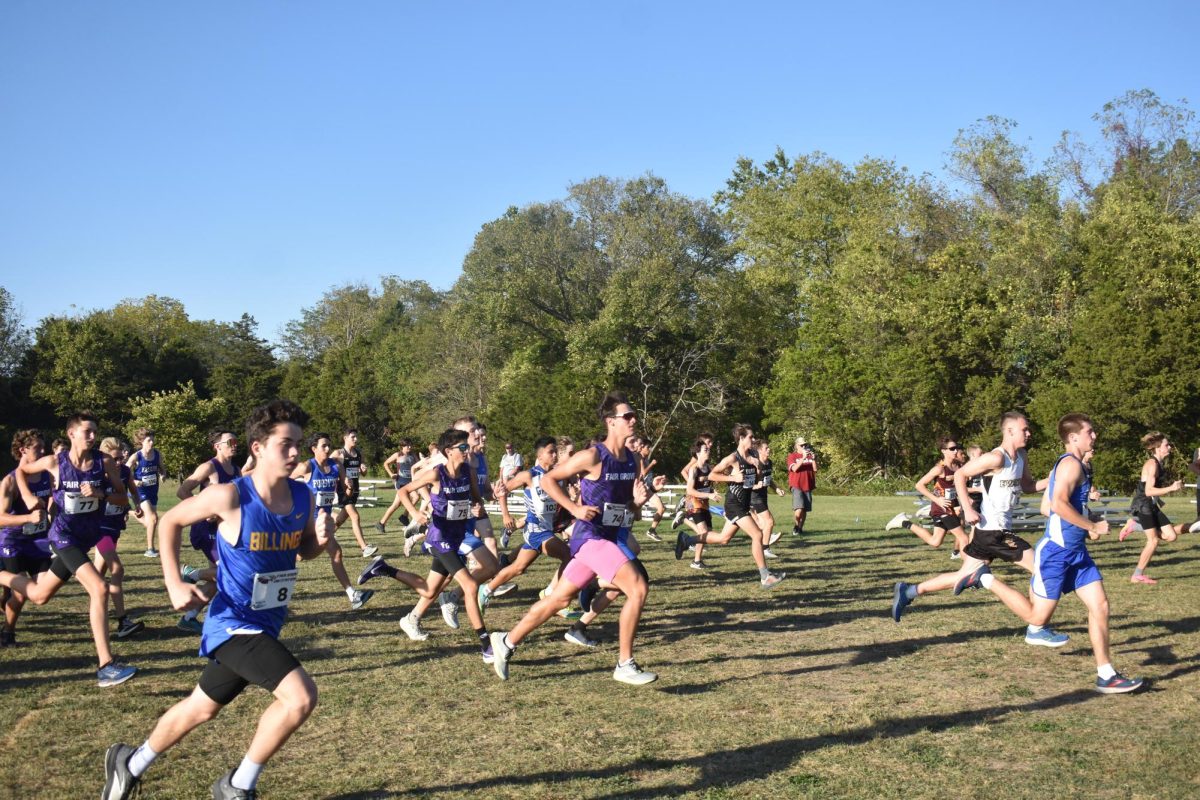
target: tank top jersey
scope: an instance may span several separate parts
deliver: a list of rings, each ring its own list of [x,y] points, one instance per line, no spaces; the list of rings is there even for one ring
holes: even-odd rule
[[[136,453],[136,459],[133,476],[137,486],[142,487],[157,486],[159,481],[159,471],[161,456],[157,449],[152,450],[152,457],[147,459],[140,449]]]
[[[287,616],[287,606],[293,593],[297,559],[304,530],[310,519],[311,494],[303,482],[287,479],[293,506],[287,514],[277,514],[271,511],[259,496],[251,478],[247,476],[235,479],[241,510],[241,521],[237,541],[232,545],[221,534],[217,535],[218,566],[216,579],[217,589],[204,622],[199,655],[208,656],[234,635],[264,634],[277,638]]]
[[[693,490],[700,492],[709,492],[712,488],[712,483],[708,476],[710,475],[712,467],[707,461],[703,466],[696,466],[692,468],[696,471],[693,480]],[[709,508],[710,502],[707,498],[688,497],[688,505],[691,511],[697,511],[704,510]]]
[[[125,531],[130,505],[120,506],[105,502],[103,515],[99,527],[106,532],[118,532]],[[128,482],[131,476],[131,469],[124,464],[120,464],[119,468],[122,485],[128,489]],[[106,491],[111,492],[113,487],[109,486],[106,479]],[[132,498],[128,498],[127,503],[133,503]]]
[[[734,455],[738,466],[743,474],[743,480],[739,483],[730,482],[727,486],[727,497],[732,497],[735,502],[739,502],[744,505],[749,500],[753,486],[758,480],[758,469],[757,465],[745,458],[735,450]]]
[[[91,452],[92,464],[88,470],[80,470],[71,463],[68,449],[58,453],[59,478],[53,494],[55,503],[59,510],[52,523],[49,532],[50,543],[56,548],[61,549],[76,546],[86,550],[91,548],[100,537],[99,527],[104,508],[105,499],[101,492],[105,482],[102,452],[95,450]],[[98,491],[90,497],[84,497],[80,492],[81,485],[90,484]]]
[[[1084,549],[1088,531],[1063,520],[1058,514],[1050,513],[1045,526],[1045,536],[1056,544],[1065,549]],[[1091,487],[1091,476],[1085,466],[1082,470],[1082,479],[1068,499],[1069,503],[1076,512],[1086,517],[1088,512],[1087,505],[1088,497]],[[1052,497],[1054,491],[1058,466],[1065,458],[1076,458],[1071,454],[1063,454],[1058,459],[1050,475],[1047,491]]]
[[[350,494],[356,494],[359,490],[359,484],[362,461],[360,452],[356,448],[354,452],[347,450],[343,451],[344,455],[342,461],[345,471],[345,476],[346,480],[349,485]]]
[[[476,473],[477,489],[481,498],[488,498],[491,494],[490,485],[488,481],[488,464],[484,453],[480,452],[475,454],[475,461],[474,465]]]
[[[216,477],[216,485],[231,484],[237,476],[236,467],[234,473],[226,472],[220,461],[214,457],[208,462],[211,466]],[[192,525],[190,534],[194,541],[199,536],[206,536],[215,534],[217,524],[206,519]],[[207,482],[204,486],[213,485]]]
[[[48,519],[39,524],[30,523],[0,528],[0,548],[22,544],[27,544],[32,541],[46,542],[50,525]],[[53,493],[52,477],[50,471],[44,471],[34,481],[26,477],[30,491],[38,498],[49,498]],[[9,477],[13,487],[11,510],[12,515],[25,515],[31,513],[31,509],[27,506],[21,493],[17,490],[15,472],[10,472]]]
[[[598,479],[594,480],[585,475],[580,479],[580,503],[585,506],[591,506],[599,509],[599,513],[591,520],[577,519],[570,542],[571,552],[574,556],[587,540],[598,539],[615,541],[621,528],[630,526],[634,519],[628,507],[633,498],[633,486],[638,477],[637,463],[632,453],[626,449],[624,460],[620,460],[602,443],[594,445],[600,458],[601,470]]]
[[[1144,481],[1139,480],[1136,487],[1134,495],[1131,502],[1131,506],[1136,506],[1141,502],[1149,501],[1152,503],[1156,503],[1161,506],[1163,502],[1158,498],[1149,498],[1146,494],[1146,486]],[[1154,457],[1155,465],[1155,471],[1154,475],[1153,488],[1162,488],[1166,486],[1164,471],[1162,467],[1162,462]]]
[[[430,495],[432,510],[426,541],[430,544],[441,544],[454,548],[462,544],[471,514],[471,472],[464,462],[457,474],[452,476],[443,464],[437,467],[439,488],[437,492]]]
[[[773,463],[768,459],[767,461],[761,461],[761,469],[757,480],[762,483],[758,488],[754,489],[754,494],[759,497],[765,500],[769,495],[770,490],[773,484]]]
[[[951,503],[951,508],[944,509],[935,503],[930,504],[930,517],[937,518],[955,513],[953,508],[959,505],[954,480],[955,468],[949,468],[942,464],[941,471],[934,479],[934,488],[932,493],[936,496],[949,499]]]
[[[993,451],[1001,454],[1003,461],[1002,467],[992,474],[983,476],[981,504],[979,509],[980,519],[978,527],[983,530],[996,531],[1011,530],[1012,520],[1012,508],[1021,494],[1021,482],[1024,471],[1024,450],[1018,450],[1016,458],[1010,458],[1002,448],[997,448]]]
[[[406,485],[412,481],[412,467],[417,459],[410,453],[409,455],[400,457],[396,463],[396,477],[395,479],[397,487]]]
[[[327,462],[327,470],[323,470],[314,457],[310,462],[310,474],[306,484],[315,499],[315,507],[330,512],[336,500],[339,474],[338,464],[330,458]]]
[[[559,505],[541,488],[541,478],[547,471],[539,465],[535,464],[530,470],[531,485],[524,488],[526,511],[526,531],[540,533],[554,531],[554,521]]]

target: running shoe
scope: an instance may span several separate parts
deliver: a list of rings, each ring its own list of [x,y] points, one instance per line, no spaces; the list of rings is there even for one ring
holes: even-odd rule
[[[105,758],[105,783],[102,792],[101,800],[125,800],[130,797],[140,782],[139,778],[132,775],[128,766],[129,759],[135,751],[134,747],[121,743],[115,743],[108,748]]]
[[[235,770],[230,770],[212,785],[212,796],[214,800],[256,800],[258,796],[255,789],[242,789],[232,786],[232,779]]]
[[[354,590],[350,598],[351,610],[359,610],[370,600],[375,591],[368,589],[363,590]]]
[[[779,573],[769,573],[767,578],[761,580],[760,585],[764,588],[770,589],[778,585],[785,578],[786,573],[781,572]]]
[[[908,589],[910,584],[902,581],[895,584],[892,607],[892,617],[895,622],[899,622],[904,610],[912,601],[908,596]]]
[[[631,685],[644,685],[653,682],[658,678],[657,674],[641,669],[633,659],[631,659],[624,664],[618,664],[613,673],[613,677],[616,681]]]
[[[581,610],[575,608],[567,607],[556,612],[558,616],[573,622],[582,618],[583,614]]]
[[[0,630],[0,647],[12,646],[16,646],[15,632],[12,629],[4,628]]]
[[[599,641],[594,639],[589,638],[584,630],[579,630],[575,628],[570,628],[564,634],[564,639],[569,642],[585,648],[595,648],[599,645]]]
[[[429,637],[429,633],[424,630],[419,619],[413,617],[410,614],[403,617],[399,624],[402,631],[407,635],[410,640],[417,641],[426,641]]]
[[[791,532],[792,537],[793,536],[797,536],[801,534],[801,530],[798,526],[794,526]]]
[[[686,533],[681,531],[677,534],[674,551],[676,560],[681,560],[684,553],[688,545],[688,537]]]
[[[961,560],[961,555],[959,550],[953,550],[950,556],[951,560]]]
[[[411,556],[412,551],[415,546],[425,538],[425,534],[419,533],[408,536],[406,536],[403,547],[403,553],[406,558]]]
[[[692,560],[689,564],[690,568],[700,571],[706,570],[709,568],[706,562],[702,560]]]
[[[453,595],[449,592],[443,592],[438,596],[439,605],[443,619],[446,625],[452,629],[459,629],[459,623],[458,619],[459,607],[455,601]]]
[[[1139,678],[1127,678],[1119,673],[1116,673],[1108,679],[1103,679],[1097,678],[1096,685],[1096,691],[1107,694],[1133,692],[1142,687],[1144,680]]]
[[[491,597],[494,595],[486,583],[480,583],[477,593],[477,602],[480,609],[485,610],[490,602]]]
[[[489,638],[488,644],[484,646],[481,653],[483,662],[486,664],[490,665],[494,663],[494,651]]]
[[[1188,531],[1190,533],[1195,533],[1200,532],[1200,518],[1189,526]]]
[[[383,556],[380,556],[375,559],[361,572],[355,583],[360,586],[372,579],[378,577],[384,577],[388,574],[386,570],[390,569]]]
[[[911,515],[902,512],[897,514],[886,523],[885,530],[893,530],[902,527],[903,522],[911,520]]]
[[[406,537],[411,536],[419,532],[420,526],[416,520],[411,520],[404,526],[403,533]]]
[[[128,617],[123,617],[119,622],[115,634],[116,638],[123,639],[138,633],[145,629],[145,623],[139,620],[137,621],[132,620]]]
[[[378,546],[368,544],[368,546],[362,549],[362,558],[369,558],[375,556],[379,551]]]
[[[203,634],[203,624],[198,618],[185,615],[179,619],[176,627],[181,630],[196,634]]]
[[[580,606],[585,613],[590,612],[595,597],[598,591],[597,586],[593,581],[581,589],[579,596]]]
[[[1127,520],[1125,524],[1120,531],[1118,535],[1118,541],[1124,541],[1134,530],[1135,521],[1132,518]]]
[[[767,548],[773,545],[782,537],[782,531],[773,531],[766,544]]]
[[[772,552],[769,548],[764,548],[763,552],[764,558],[773,559],[778,558],[778,556]]]
[[[130,679],[137,671],[135,667],[114,660],[97,670],[98,687],[106,688],[118,685]]]
[[[648,529],[646,532],[646,536],[651,540],[655,542],[660,542],[663,540],[654,529]]]
[[[504,644],[505,632],[492,632],[490,635],[490,643],[493,653],[493,661],[492,665],[496,673],[501,680],[508,680],[508,663],[513,651]]]
[[[683,522],[686,515],[686,511],[681,502],[680,506],[676,510],[672,518],[671,530],[673,530],[678,528]]]
[[[378,522],[374,524],[378,533],[383,534],[387,534],[385,523]]]
[[[1044,646],[1054,648],[1062,647],[1068,643],[1070,637],[1065,634],[1057,633],[1047,626],[1036,632],[1027,629],[1025,640],[1026,644]]]
[[[953,593],[955,596],[959,595],[968,588],[980,588],[981,584],[980,580],[982,576],[991,572],[988,564],[983,564],[971,573],[961,578],[954,586]]]
[[[518,588],[517,584],[510,582],[506,582],[495,589],[492,593],[496,596],[502,596]]]
[[[1131,583],[1137,583],[1151,585],[1157,584],[1158,581],[1145,574],[1133,575],[1131,578]]]
[[[143,552],[143,556],[147,558],[159,558],[159,551],[153,548],[149,548]]]
[[[199,583],[201,570],[189,565],[182,566],[180,571],[182,580],[187,583],[192,584]]]

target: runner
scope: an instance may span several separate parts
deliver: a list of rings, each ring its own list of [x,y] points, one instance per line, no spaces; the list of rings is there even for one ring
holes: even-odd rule
[[[403,505],[399,494],[401,489],[411,483],[414,465],[417,461],[417,457],[412,453],[412,444],[409,439],[405,438],[399,441],[399,449],[387,458],[383,465],[385,471],[393,481],[397,494],[376,525],[376,528],[380,534],[386,533],[386,524],[397,510],[403,509]],[[408,514],[402,511],[399,518],[401,525],[407,526],[410,521]]]
[[[672,530],[676,529],[682,524],[688,512],[689,502],[685,491],[676,502],[672,520]],[[686,487],[691,469],[696,465],[694,455],[679,472],[685,487]],[[697,441],[702,440],[706,443],[711,453],[714,440],[713,435],[707,432],[703,432],[697,435]]]
[[[641,669],[633,658],[633,642],[648,591],[647,580],[616,543],[621,528],[630,526],[647,497],[646,486],[640,479],[635,456],[623,446],[636,427],[637,414],[620,392],[610,392],[599,407],[599,416],[607,430],[604,442],[583,450],[541,477],[541,487],[553,501],[568,509],[576,521],[570,544],[572,559],[550,595],[534,604],[521,620],[509,633],[494,632],[491,636],[495,672],[503,681],[508,678],[510,660],[522,640],[571,602],[571,598],[598,576],[604,589],[615,588],[627,597],[620,615],[619,660],[612,676],[616,681],[638,686],[654,681],[658,675]],[[574,502],[559,484],[579,476],[582,494],[579,503]]]
[[[164,579],[174,607],[180,611],[208,601],[205,591],[180,578],[178,555],[182,527],[218,517],[218,581],[200,644],[200,655],[209,659],[193,692],[162,715],[148,739],[138,748],[118,743],[107,748],[103,800],[123,800],[132,794],[146,770],[164,752],[197,727],[213,718],[251,683],[272,692],[276,700],[264,712],[241,765],[223,775],[212,787],[213,798],[253,798],[264,765],[308,718],[317,704],[317,689],[311,677],[279,639],[295,584],[297,558],[312,559],[326,551],[326,530],[317,527],[312,495],[302,483],[288,479],[301,453],[307,415],[293,403],[280,399],[251,412],[246,434],[257,463],[252,476],[239,478],[231,485],[214,486],[182,502],[164,515],[161,532]]]
[[[15,474],[11,471],[0,480],[0,557],[4,571],[34,578],[50,568],[52,557],[48,535],[50,522],[43,504],[48,501],[53,492],[53,478],[48,470],[26,478],[31,495],[27,500],[19,490]],[[19,464],[31,463],[43,458],[44,440],[39,430],[19,430],[13,437],[11,450],[14,460]],[[26,599],[25,595],[4,587],[4,626],[0,633],[0,647],[16,645],[15,626]],[[66,570],[64,580],[70,576]]]
[[[892,617],[898,623],[904,609],[920,595],[952,588],[956,596],[966,589],[979,587],[979,576],[989,573],[988,565],[997,558],[1013,563],[1033,573],[1033,552],[1030,544],[1012,532],[1012,508],[1023,492],[1041,491],[1046,485],[1046,479],[1036,482],[1030,477],[1025,458],[1025,449],[1031,435],[1027,419],[1021,412],[1009,411],[1001,417],[1002,442],[1000,446],[969,461],[954,473],[955,490],[959,499],[966,498],[962,505],[964,521],[975,526],[971,541],[963,550],[963,564],[957,572],[945,573],[918,584],[897,582],[893,594]],[[1046,627],[1038,636],[1040,644],[1056,647],[1066,644],[1069,638]],[[969,481],[976,476],[983,476],[981,501],[977,511],[967,491]]]
[[[1173,542],[1188,526],[1184,524],[1173,525],[1163,511],[1161,497],[1181,489],[1183,484],[1180,479],[1168,484],[1163,464],[1173,450],[1173,446],[1165,434],[1155,431],[1142,437],[1141,444],[1151,455],[1144,463],[1130,509],[1137,522],[1145,532],[1147,539],[1131,578],[1131,583],[1154,584],[1159,582],[1144,573],[1158,547],[1159,540]],[[1133,520],[1129,520],[1120,532],[1119,539],[1124,540],[1133,529]]]
[[[158,520],[157,508],[160,477],[165,474],[160,453],[154,446],[155,436],[153,431],[144,427],[137,430],[134,438],[138,451],[128,458],[125,464],[131,470],[141,498],[140,508],[143,514],[136,515],[146,532],[147,547],[143,556],[156,559],[159,554],[154,544]]]
[[[685,522],[696,534],[695,554],[690,564],[691,569],[704,570],[709,567],[702,559],[704,545],[698,541],[712,531],[713,523],[710,507],[712,502],[719,502],[722,496],[715,491],[709,477],[711,470],[709,459],[711,448],[711,442],[703,438],[698,438],[692,445],[689,471],[685,479],[685,497],[687,501]]]
[[[332,444],[329,434],[315,433],[308,439],[312,457],[297,465],[291,475],[292,479],[305,482],[313,495],[317,526],[324,528],[327,517],[334,530],[327,538],[326,550],[329,554],[333,573],[347,596],[352,610],[358,610],[366,604],[374,593],[372,590],[359,590],[352,585],[343,562],[343,554],[336,537],[337,521],[333,514],[333,506],[341,483],[339,465],[331,456]]]
[[[1111,663],[1108,621],[1109,607],[1100,572],[1087,551],[1086,539],[1096,539],[1108,532],[1108,524],[1100,514],[1094,520],[1087,509],[1091,486],[1089,473],[1084,461],[1094,449],[1096,433],[1087,415],[1075,413],[1063,416],[1058,423],[1058,432],[1067,452],[1055,462],[1042,504],[1042,513],[1047,516],[1044,534],[1037,545],[1028,598],[1002,582],[985,566],[978,571],[977,583],[990,591],[1027,624],[1026,643],[1056,646],[1054,638],[1044,636],[1062,594],[1074,592],[1087,609],[1089,635],[1097,666],[1096,689],[1103,693],[1133,692],[1142,686],[1142,679],[1129,679],[1116,672]]]
[[[352,428],[346,428],[343,434],[343,446],[331,455],[338,464],[342,479],[337,488],[337,502],[339,509],[334,519],[335,530],[340,528],[348,518],[351,523],[353,534],[364,558],[372,557],[378,553],[379,548],[366,542],[363,534],[360,516],[356,505],[360,494],[360,479],[366,468],[357,445],[357,430]]]
[[[684,551],[690,546],[700,544],[728,544],[739,529],[750,537],[752,557],[759,573],[760,585],[764,588],[774,588],[784,579],[785,573],[773,573],[766,567],[763,534],[751,514],[750,504],[752,489],[758,482],[758,476],[761,465],[752,453],[753,431],[749,425],[739,423],[733,427],[733,436],[737,446],[734,452],[713,467],[708,476],[709,481],[728,483],[724,513],[727,521],[720,534],[705,533],[692,537],[681,530],[676,538],[675,559],[681,559]]]
[[[123,487],[129,500],[126,504],[106,502],[100,525],[102,535],[95,547],[96,551],[94,566],[101,576],[109,573],[109,594],[117,621],[116,638],[123,639],[142,631],[145,627],[144,622],[131,620],[126,613],[123,589],[125,570],[117,550],[117,543],[126,526],[128,514],[132,508],[137,517],[144,513],[138,488],[126,460],[130,458],[127,446],[114,437],[107,437],[101,443],[99,449],[118,464]],[[108,494],[112,494],[111,487],[106,487]]]
[[[661,537],[657,534],[657,529],[666,512],[665,506],[654,490],[655,476],[653,469],[657,462],[652,457],[652,452],[649,442],[639,436],[636,440],[635,452],[640,456],[642,474],[641,479],[646,485],[650,495],[646,505],[651,509],[653,514],[650,525],[646,533],[647,537],[656,542],[662,542]]]
[[[778,487],[774,487],[773,464],[770,459],[770,445],[767,439],[755,439],[753,443],[754,452],[760,463],[758,481],[751,491],[750,508],[756,523],[762,531],[764,544],[764,558],[772,559],[778,557],[769,549],[783,534],[774,531],[775,520],[769,508],[768,498],[772,487],[779,496],[785,496],[784,491]]]
[[[788,455],[787,464],[789,485],[792,490],[792,503],[794,523],[792,535],[802,535],[808,514],[812,508],[812,493],[815,488],[815,475],[817,467],[815,454],[804,437],[797,436],[794,442],[794,451]]]
[[[451,427],[439,438],[439,448],[446,458],[446,464],[434,464],[416,473],[407,493],[402,494],[403,502],[413,519],[429,526],[426,543],[433,553],[433,560],[426,578],[391,567],[381,556],[377,558],[359,575],[357,583],[361,585],[376,577],[390,577],[415,590],[421,599],[413,610],[400,621],[401,630],[413,641],[423,641],[429,637],[419,623],[422,614],[452,578],[461,587],[469,620],[478,638],[485,663],[492,663],[492,651],[478,603],[479,584],[467,569],[464,559],[470,545],[467,541],[469,520],[482,503],[470,464],[470,433]],[[428,517],[411,502],[411,489],[429,488],[433,512]],[[445,618],[449,627],[458,628],[457,608],[452,618]]]
[[[405,539],[403,547],[403,553],[405,557],[409,557],[413,549],[424,541],[426,534],[419,523],[410,519],[410,522],[404,528]],[[412,465],[412,471],[414,475],[420,471],[432,465],[445,463],[436,441],[429,443],[426,455]],[[432,509],[430,496],[427,488],[423,487],[417,490],[421,498],[420,507],[428,516]],[[409,516],[405,510],[405,517]]]
[[[233,459],[237,452],[238,442],[234,432],[226,430],[215,430],[207,437],[216,455],[199,465],[177,488],[177,499],[185,500],[211,486],[229,484],[239,475]],[[218,553],[217,538],[218,534],[217,521],[214,517],[190,525],[189,540],[191,547],[204,555],[210,564],[207,568],[198,570],[187,565],[182,568],[181,575],[186,582],[215,581]],[[203,632],[203,626],[197,617],[204,606],[197,606],[185,612],[177,624],[178,628],[199,634]]]
[[[956,541],[952,556],[957,556],[966,545],[968,540],[956,511],[959,506],[953,475],[961,467],[960,454],[962,450],[955,437],[943,436],[938,439],[938,447],[943,457],[914,485],[915,490],[930,502],[930,513],[933,523],[934,530],[930,531],[912,522],[911,515],[904,513],[898,514],[887,523],[884,530],[891,530],[902,527],[910,531],[931,547],[938,548],[948,531]]]
[[[68,450],[19,464],[14,474],[21,494],[28,506],[35,499],[26,482],[48,471],[54,484],[53,502],[59,509],[50,526],[48,537],[54,558],[49,569],[32,578],[0,570],[0,583],[39,605],[46,604],[73,574],[84,587],[89,596],[89,619],[99,664],[97,679],[99,687],[111,687],[124,682],[135,674],[137,668],[115,661],[110,648],[107,617],[108,591],[106,583],[86,555],[101,537],[100,524],[105,502],[120,505],[128,502],[116,462],[93,447],[96,435],[96,419],[89,412],[78,412],[67,419]],[[106,480],[113,491],[107,497],[103,494]]]

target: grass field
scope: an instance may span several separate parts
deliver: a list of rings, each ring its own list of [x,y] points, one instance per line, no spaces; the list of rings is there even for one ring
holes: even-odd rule
[[[1123,544],[1110,537],[1092,548],[1109,586],[1116,667],[1150,682],[1138,695],[1099,696],[1082,605],[1068,597],[1054,622],[1072,641],[1059,651],[1025,646],[1022,625],[988,593],[922,597],[897,626],[888,614],[893,583],[951,569],[948,544],[934,551],[903,530],[884,533],[883,521],[912,505],[907,498],[821,498],[803,539],[785,535],[775,549],[788,579],[774,592],[759,589],[745,538],[705,553],[712,570],[701,575],[674,559],[669,546],[640,538],[653,585],[638,639],[638,661],[661,679],[642,689],[614,683],[616,609],[595,628],[605,643],[593,652],[563,642],[564,622],[556,618],[522,644],[505,684],[481,660],[469,629],[447,630],[435,609],[426,619],[430,640],[411,643],[396,626],[416,597],[397,583],[386,582],[365,610],[351,612],[324,559],[305,563],[284,639],[312,674],[321,692],[319,709],[268,768],[258,787],[267,798],[441,798],[1012,797],[1179,798],[1200,796],[1200,765],[1188,752],[1200,732],[1200,562],[1191,537],[1163,547],[1151,571],[1158,586],[1134,586],[1127,581],[1142,540],[1139,533]],[[48,606],[27,610],[18,629],[19,647],[0,650],[0,736],[7,765],[0,780],[0,797],[81,798],[99,795],[104,750],[113,740],[140,744],[161,712],[192,689],[201,669],[196,637],[176,630],[156,562],[141,556],[144,533],[133,521],[120,549],[129,569],[128,604],[149,626],[142,635],[116,645],[117,656],[139,667],[139,675],[117,689],[98,689],[83,590],[72,583]],[[203,798],[218,775],[238,763],[269,695],[252,687],[220,716],[158,760],[144,779],[143,798]],[[520,590],[494,600],[486,618],[491,629],[507,629],[524,613],[550,572],[543,560],[520,581]],[[399,563],[400,535],[367,536]],[[1192,518],[1191,505],[1177,500],[1166,509],[1177,520]],[[775,514],[791,529],[784,499]],[[351,575],[366,564],[353,552]],[[1021,581],[1011,569],[998,567],[999,575]]]

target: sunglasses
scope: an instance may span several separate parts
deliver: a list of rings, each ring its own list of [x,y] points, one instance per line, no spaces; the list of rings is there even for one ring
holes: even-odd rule
[[[451,449],[457,449],[463,453],[467,453],[470,449],[470,445],[466,443],[461,443],[455,446]]]
[[[627,422],[633,422],[637,420],[637,413],[632,411],[621,414],[616,414],[608,415],[612,418],[617,419],[622,419]]]
[[[227,440],[223,440],[216,443],[219,445],[226,445],[233,446],[238,443],[238,439],[229,439]]]
[[[942,449],[944,449],[950,451],[959,451],[962,449],[961,446],[955,445],[953,446],[948,446]]]

